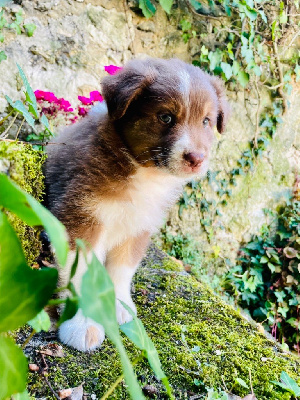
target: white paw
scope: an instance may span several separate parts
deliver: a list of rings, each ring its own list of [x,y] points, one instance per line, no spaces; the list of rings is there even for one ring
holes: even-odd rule
[[[99,324],[88,318],[83,315],[81,310],[79,310],[73,318],[62,323],[59,329],[59,338],[63,343],[81,351],[90,351],[100,347],[104,340],[105,336],[104,328]]]
[[[133,318],[131,314],[126,310],[120,302],[118,299],[116,302],[116,314],[118,323],[121,325],[132,320]],[[131,298],[130,296],[129,298],[123,299],[119,299],[121,300],[131,308],[131,309],[134,313],[136,316],[137,312],[136,307]]]

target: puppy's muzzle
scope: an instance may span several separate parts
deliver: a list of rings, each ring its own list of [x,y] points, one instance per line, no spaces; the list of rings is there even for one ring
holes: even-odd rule
[[[184,159],[187,166],[193,169],[198,167],[201,165],[205,158],[205,154],[203,153],[191,152],[189,153],[185,153],[183,156]]]

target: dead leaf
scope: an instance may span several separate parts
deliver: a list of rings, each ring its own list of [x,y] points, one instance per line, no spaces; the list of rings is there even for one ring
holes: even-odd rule
[[[36,364],[29,364],[29,370],[33,372],[38,371],[39,371],[39,366]]]
[[[57,392],[60,399],[64,399],[70,396],[71,396],[73,389],[71,388],[67,388],[69,389],[63,389]]]
[[[64,357],[65,355],[63,350],[61,346],[55,343],[50,343],[42,348],[41,350],[38,350],[39,353],[50,356],[55,357]]]
[[[73,400],[82,400],[83,398],[83,384],[82,384],[77,387],[73,388],[63,389],[57,392],[60,399]]]

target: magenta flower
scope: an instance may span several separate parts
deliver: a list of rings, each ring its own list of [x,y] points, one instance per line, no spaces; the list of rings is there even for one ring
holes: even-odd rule
[[[90,98],[93,102],[97,101],[102,102],[104,100],[99,91],[94,91],[90,92]]]
[[[90,98],[82,96],[78,96],[79,101],[84,105],[91,105],[93,102],[94,101]]]
[[[78,114],[81,116],[85,116],[88,112],[88,110],[83,107],[78,107]]]
[[[47,101],[51,103],[52,102],[56,102],[58,100],[56,96],[51,92],[47,92],[39,90],[36,90],[34,93],[36,97],[37,101]]]
[[[107,73],[111,75],[115,75],[118,71],[122,69],[122,67],[115,66],[113,65],[108,65],[110,66],[105,66],[104,68]]]

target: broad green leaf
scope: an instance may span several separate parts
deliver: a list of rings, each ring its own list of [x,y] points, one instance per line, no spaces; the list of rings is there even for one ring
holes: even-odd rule
[[[15,214],[30,226],[44,226],[50,238],[50,240],[55,250],[56,257],[60,265],[64,266],[66,262],[68,250],[68,241],[65,227],[46,209],[36,200],[30,195],[23,191],[16,185],[4,174],[0,174],[0,206],[2,206]]]
[[[265,256],[262,256],[260,260],[260,263],[263,264],[264,263],[268,263],[269,262],[269,258]]]
[[[25,74],[20,66],[17,64],[18,69],[22,80],[24,84],[25,88],[26,101],[28,102],[30,107],[30,111],[34,116],[35,118],[39,118],[39,113],[37,107],[37,103],[35,95],[27,79]]]
[[[156,11],[156,7],[154,5],[151,0],[139,0],[139,8],[142,10],[143,14],[146,18],[150,18],[154,15]]]
[[[244,87],[246,87],[249,81],[249,74],[242,70],[239,70],[237,76],[237,78],[240,84]]]
[[[62,314],[58,322],[58,326],[59,326],[64,322],[74,317],[78,310],[78,298],[72,298],[68,297],[66,300],[65,306]]]
[[[219,49],[215,49],[217,50],[213,52],[211,50],[208,55],[208,59],[210,60],[210,66],[209,64],[210,71],[214,71],[215,68],[219,65],[222,60],[224,53]]]
[[[13,400],[30,400],[30,397],[26,389],[24,392],[20,393],[18,393],[12,396],[13,398]]]
[[[21,350],[10,338],[0,335],[0,400],[3,400],[8,398],[12,395],[16,393],[23,392],[26,387],[27,377],[27,373],[28,367],[26,358]]]
[[[28,324],[37,332],[45,331],[45,332],[49,331],[49,330],[51,326],[51,322],[49,316],[45,310],[43,308],[32,320],[28,321]]]
[[[7,57],[4,51],[0,51],[0,64],[2,60],[3,61],[7,59]]]
[[[154,372],[157,378],[163,382],[166,388],[168,394],[170,398],[173,398],[171,389],[168,380],[161,367],[161,365],[157,351],[153,343],[147,334],[143,324],[141,320],[136,317],[132,311],[125,303],[121,302],[124,307],[132,316],[133,320],[120,326],[121,331],[140,349],[145,351],[148,360],[150,365]]]
[[[235,59],[233,62],[232,70],[234,75],[238,75],[238,73],[240,70],[240,66],[239,61],[238,63]]]
[[[229,80],[231,78],[232,74],[232,68],[230,64],[223,62],[221,62],[221,67],[224,73],[227,80]]]
[[[300,388],[295,380],[290,377],[287,373],[283,371],[280,376],[280,381],[282,382],[272,381],[270,382],[273,383],[282,388],[294,394],[294,396],[300,396]]]
[[[24,24],[24,27],[28,36],[31,37],[33,36],[34,32],[36,29],[36,25],[34,24]]]
[[[29,112],[23,103],[19,100],[18,100],[14,102],[6,95],[5,97],[9,104],[22,115],[30,126],[35,130],[35,125],[34,127],[35,122],[34,119]]]
[[[0,333],[17,328],[35,317],[47,303],[53,292],[57,283],[57,270],[53,268],[38,270],[31,269],[27,264],[19,241],[5,214],[0,211],[0,307],[1,311],[0,326]]]
[[[173,4],[173,0],[159,0],[159,2],[162,8],[169,14],[171,10]]]
[[[254,9],[252,9],[249,7],[245,7],[244,10],[246,15],[250,20],[251,21],[255,21],[257,17],[258,14],[257,13]]]
[[[202,6],[200,2],[196,0],[189,0],[189,1],[193,7],[194,7],[196,11],[201,10]]]
[[[83,313],[87,317],[89,317],[103,326],[108,337],[114,344],[118,350],[121,359],[123,371],[130,395],[134,399],[144,399],[141,389],[137,381],[131,364],[125,349],[120,335],[119,328],[116,317],[116,299],[114,290],[114,286],[104,266],[99,262],[94,253],[93,252],[91,262],[88,263],[88,269],[82,278],[81,297],[79,300],[79,305]]]

